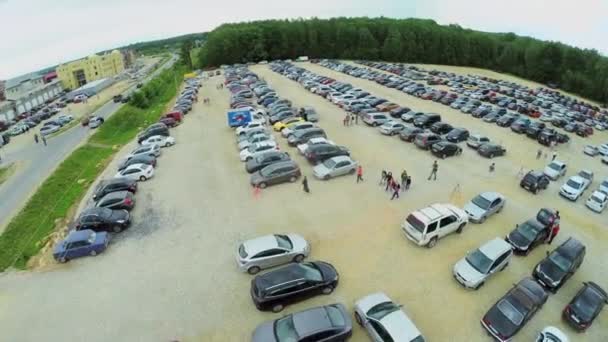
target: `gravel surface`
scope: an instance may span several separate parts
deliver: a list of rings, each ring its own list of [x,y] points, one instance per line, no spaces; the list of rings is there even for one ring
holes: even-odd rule
[[[478,321],[488,308],[516,282],[528,274],[549,248],[542,245],[527,257],[515,258],[508,267],[477,292],[465,291],[452,279],[451,267],[468,251],[497,236],[502,237],[517,224],[534,215],[540,206],[556,207],[562,214],[562,231],[554,242],[554,247],[572,235],[584,241],[588,249],[583,266],[556,295],[552,295],[540,313],[518,334],[517,341],[530,341],[546,324],[563,327],[574,340],[603,341],[608,329],[604,312],[586,334],[577,334],[562,325],[560,312],[585,279],[608,286],[604,247],[608,239],[606,214],[596,215],[584,208],[583,200],[571,204],[556,195],[560,184],[553,183],[548,190],[536,196],[520,190],[516,174],[521,166],[540,168],[542,163],[534,159],[538,144],[434,103],[421,101],[387,88],[305,63],[305,68],[346,81],[401,104],[441,113],[445,121],[481,130],[505,144],[510,154],[497,160],[496,174],[486,172],[490,162],[465,147],[462,156],[439,162],[438,181],[425,181],[434,157],[395,137],[386,137],[362,123],[352,127],[342,127],[343,111],[262,65],[251,68],[270,83],[281,96],[291,99],[296,106],[313,105],[321,115],[320,123],[332,141],[348,147],[363,166],[365,182],[356,185],[354,175],[320,182],[312,178],[312,167],[277,135],[282,149],[289,151],[309,179],[311,194],[304,194],[299,183],[273,186],[254,197],[244,165],[238,160],[234,132],[226,126],[227,90],[214,89],[221,79],[214,77],[201,90],[200,97],[211,97],[211,105],[197,104],[185,123],[172,131],[178,144],[162,151],[155,178],[140,184],[132,228],[114,238],[107,253],[34,272],[0,274],[0,330],[5,341],[170,341],[247,341],[256,325],[282,315],[257,311],[249,298],[250,276],[236,271],[235,248],[244,239],[275,232],[299,232],[312,243],[311,260],[325,260],[335,265],[341,276],[340,286],[329,296],[320,296],[287,307],[282,314],[339,301],[352,308],[354,301],[370,292],[383,291],[401,304],[429,341],[488,341]],[[409,212],[432,203],[449,201],[462,205],[478,192],[496,189],[509,199],[504,210],[481,225],[469,224],[462,234],[443,238],[433,250],[415,246],[401,234],[400,223]],[[387,169],[398,175],[404,167],[413,178],[412,189],[395,202],[378,184],[381,169]],[[591,162],[572,147],[558,150],[570,163],[573,173],[576,165],[587,165],[596,171],[596,180],[605,176],[597,159]],[[364,331],[356,326],[352,341],[370,341]],[[106,172],[113,176],[116,162]],[[460,192],[452,191],[460,183]]]

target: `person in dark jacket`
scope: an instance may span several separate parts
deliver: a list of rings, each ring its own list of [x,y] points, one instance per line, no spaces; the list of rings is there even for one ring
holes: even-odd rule
[[[310,193],[310,191],[307,178],[305,175],[302,182],[303,190],[304,192],[309,193]]]

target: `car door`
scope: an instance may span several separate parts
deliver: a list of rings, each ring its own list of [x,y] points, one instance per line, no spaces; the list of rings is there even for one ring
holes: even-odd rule
[[[287,262],[291,260],[288,251],[279,248],[275,248],[263,252],[258,254],[259,258],[256,263],[262,267],[270,267],[282,264]]]
[[[507,258],[511,255],[511,251],[510,250],[505,252],[496,259],[490,268],[488,274],[488,276],[497,272],[503,269],[508,261]]]
[[[347,174],[350,170],[350,162],[348,161],[341,161],[334,166],[334,170],[332,172],[332,176],[337,176]]]
[[[457,229],[457,217],[453,215],[449,215],[449,216],[442,218],[439,222],[438,237],[440,238],[446,235],[451,233]]]
[[[501,198],[497,198],[491,203],[488,209],[488,212],[487,217],[491,216],[492,215],[497,212],[497,211],[500,207],[502,200]]]

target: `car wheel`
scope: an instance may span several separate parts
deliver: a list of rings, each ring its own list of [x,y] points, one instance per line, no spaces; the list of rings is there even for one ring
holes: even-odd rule
[[[165,142],[165,147],[167,147],[171,146],[171,145],[168,141],[166,144]]]
[[[89,253],[91,257],[92,256],[96,256],[97,254],[98,253],[94,250],[93,250]]]
[[[465,225],[464,223],[460,225],[456,231],[456,232],[460,234],[460,232],[461,234]]]
[[[349,172],[350,175],[351,173],[351,175],[355,173],[356,170],[355,169],[351,169]]]
[[[474,289],[477,290],[482,287],[485,283],[486,282],[483,282],[479,283],[476,287],[475,285]]]
[[[263,189],[267,187],[267,183],[263,182],[259,184],[258,187]]]
[[[363,321],[359,314],[356,311],[355,313],[355,319],[358,324],[362,326],[363,325]]]
[[[68,260],[68,259],[64,257],[60,257],[58,260],[58,262],[62,263],[66,263]]]
[[[293,183],[294,182],[295,182],[297,178],[295,176],[291,176],[289,180],[289,181]]]
[[[305,256],[301,254],[297,254],[299,255],[296,255],[293,259],[294,262],[299,263],[303,261],[305,257]]]
[[[327,286],[322,289],[322,292],[324,295],[328,295],[332,293],[334,289],[332,286]]]
[[[139,179],[141,181],[146,181],[147,178],[144,176],[140,176]]]
[[[499,270],[502,271],[506,269],[506,267],[510,264],[508,262]]]
[[[113,227],[112,230],[114,233],[118,233],[122,231],[122,227],[119,225],[117,225]]]
[[[532,191],[533,194],[537,194],[538,192],[538,188],[534,188]]]
[[[486,218],[485,216],[482,216],[479,221],[480,224],[485,222]]]
[[[330,179],[330,175],[325,175],[323,178],[323,180],[329,180]]]
[[[437,237],[433,237],[429,242],[427,245],[428,248],[433,248],[437,243],[438,238]]]
[[[257,274],[260,270],[261,269],[257,266],[252,266],[254,267],[250,267],[247,271],[248,273],[252,275]]]
[[[377,127],[378,125],[377,121],[376,123],[375,121],[372,125],[373,127]]]
[[[284,308],[285,307],[281,304],[277,304],[273,306],[272,309],[273,312],[277,313],[283,310]]]

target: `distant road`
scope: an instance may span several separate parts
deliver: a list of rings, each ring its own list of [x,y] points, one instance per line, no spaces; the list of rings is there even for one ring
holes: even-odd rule
[[[26,202],[34,192],[59,164],[88,137],[96,131],[83,126],[79,124],[58,135],[47,140],[47,147],[40,141],[37,145],[33,141],[20,150],[13,151],[1,156],[3,165],[13,162],[18,162],[21,166],[0,188],[0,234],[16,213],[22,209]],[[107,118],[117,111],[124,104],[114,103],[111,99],[95,112],[95,115]],[[146,78],[145,83],[162,70],[171,67],[178,58],[174,55],[171,59]],[[123,93],[132,93],[134,86]]]

